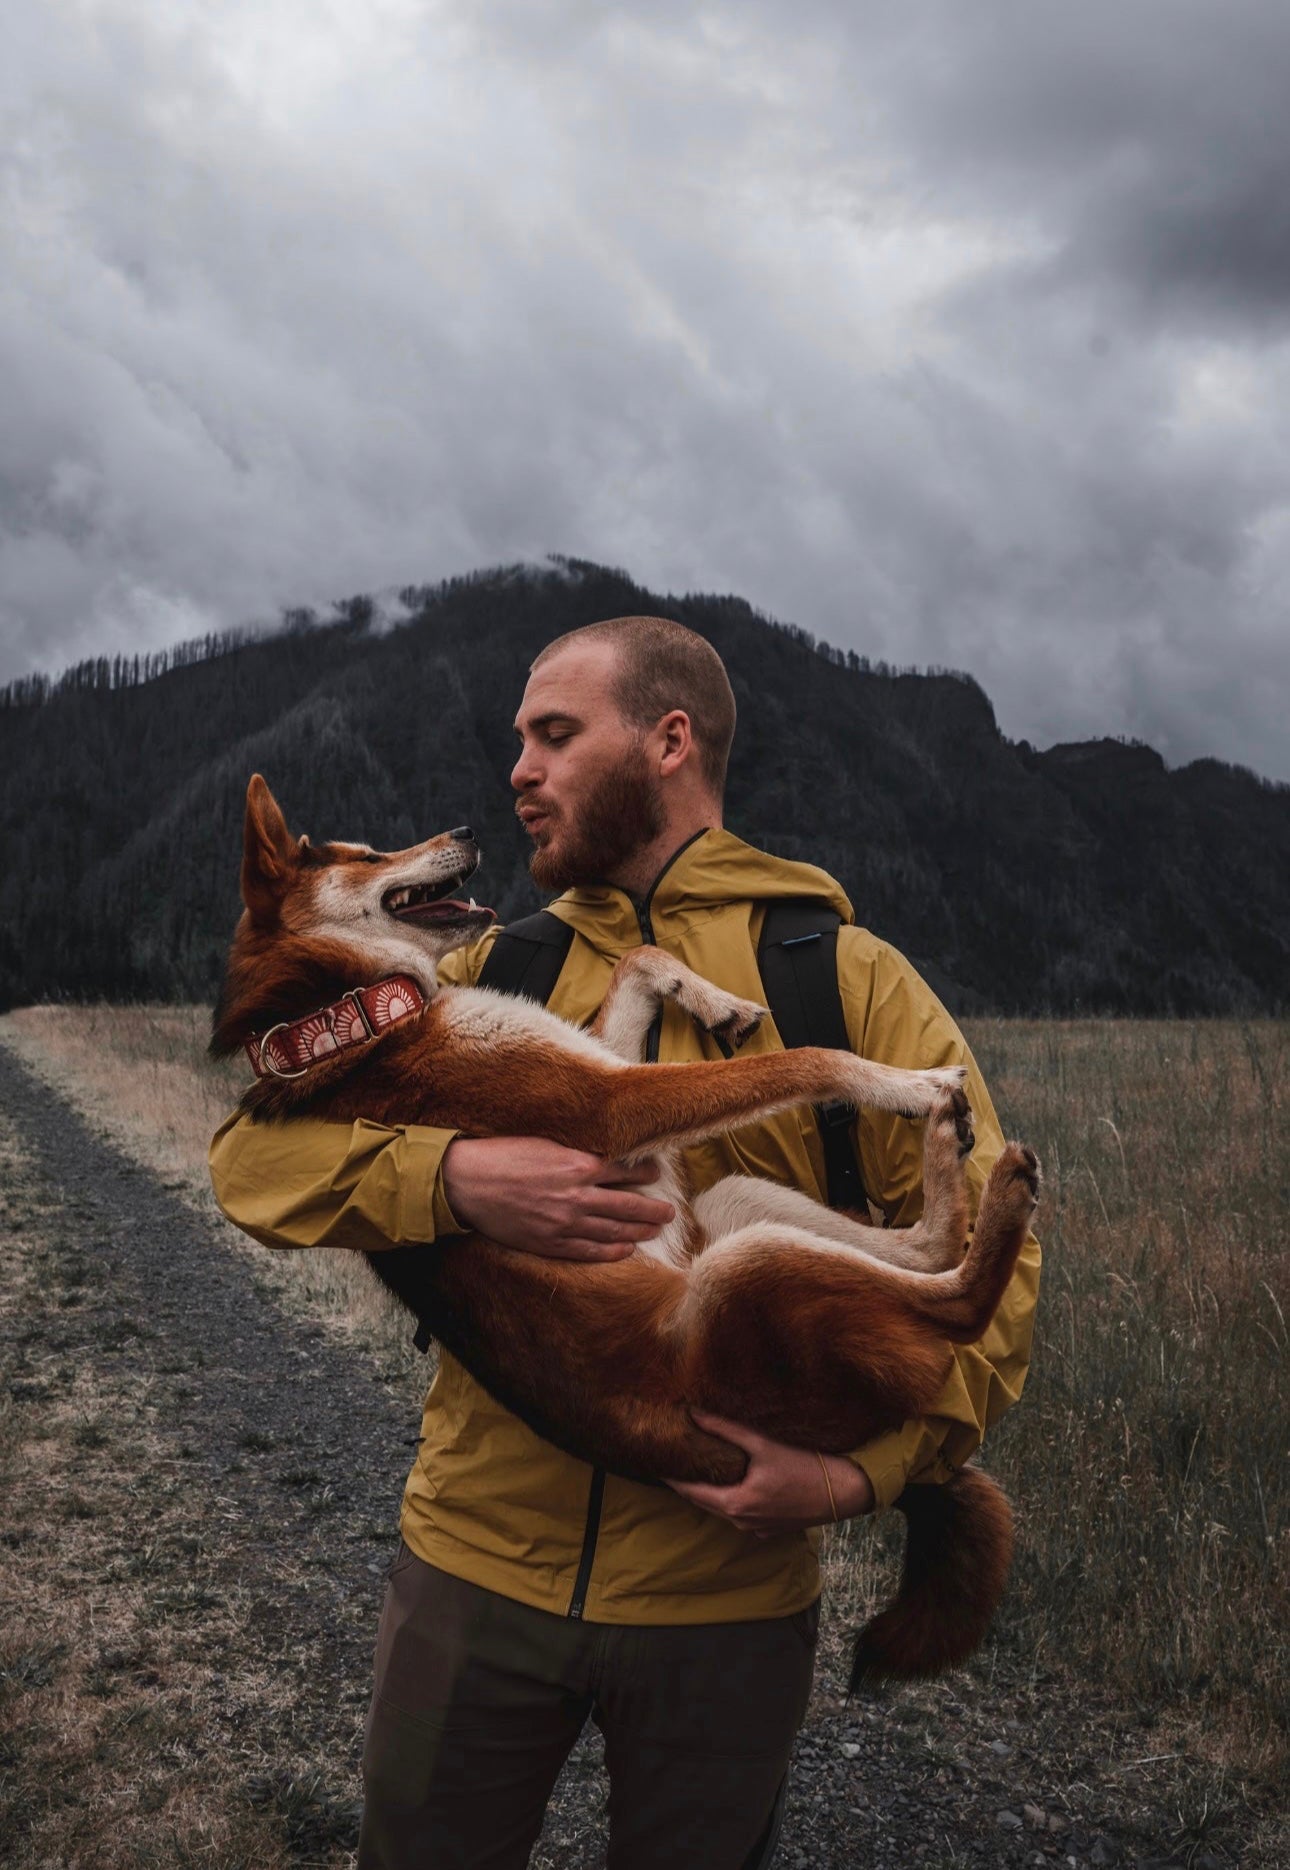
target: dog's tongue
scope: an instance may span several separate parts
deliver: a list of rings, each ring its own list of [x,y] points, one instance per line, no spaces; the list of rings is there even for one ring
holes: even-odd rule
[[[399,919],[424,922],[450,921],[477,914],[495,919],[495,912],[487,906],[475,905],[456,899],[449,899],[432,902],[407,905],[394,912]]]

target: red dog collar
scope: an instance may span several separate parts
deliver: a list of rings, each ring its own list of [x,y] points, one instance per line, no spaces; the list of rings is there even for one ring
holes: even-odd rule
[[[425,998],[414,980],[404,974],[387,977],[372,986],[350,990],[337,1001],[296,1021],[279,1023],[259,1038],[246,1041],[246,1051],[257,1077],[297,1078],[303,1075],[312,1064],[339,1051],[364,1042],[403,1019],[423,1010]]]

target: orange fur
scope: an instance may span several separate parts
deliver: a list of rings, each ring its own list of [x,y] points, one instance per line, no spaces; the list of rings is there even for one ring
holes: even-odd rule
[[[706,1408],[787,1443],[841,1454],[927,1410],[944,1386],[954,1341],[974,1341],[984,1331],[1008,1282],[1033,1211],[1038,1169],[1031,1152],[1011,1143],[992,1170],[968,1252],[963,1155],[971,1140],[965,1101],[943,1074],[903,1074],[816,1047],[711,1063],[638,1066],[624,1060],[664,995],[739,1042],[761,1011],[721,993],[654,948],[621,961],[590,1037],[527,1005],[476,990],[435,989],[434,958],[462,941],[471,910],[451,925],[400,924],[385,910],[369,932],[387,877],[441,876],[462,851],[443,838],[389,857],[350,847],[297,846],[261,780],[249,790],[242,886],[247,909],[235,937],[212,1045],[222,1051],[378,976],[396,944],[431,996],[424,1012],[356,1049],[320,1061],[297,1081],[261,1080],[244,1102],[261,1119],[304,1113],[451,1128],[473,1136],[531,1134],[619,1159],[661,1153],[677,1181],[681,1219],[673,1246],[612,1263],[561,1262],[510,1250],[478,1237],[368,1255],[377,1274],[501,1403],[562,1449],[630,1478],[736,1482],[746,1465],[742,1451],[697,1429],[689,1411]],[[925,1222],[900,1236],[853,1222],[844,1242],[767,1218],[711,1237],[695,1221],[680,1145],[786,1106],[858,1092],[893,1106],[919,1095],[928,1109]],[[909,1489],[910,1541],[901,1596],[863,1635],[857,1672],[927,1673],[960,1659],[978,1644],[1006,1577],[1010,1540],[1007,1502],[985,1475],[964,1471],[947,1489]]]

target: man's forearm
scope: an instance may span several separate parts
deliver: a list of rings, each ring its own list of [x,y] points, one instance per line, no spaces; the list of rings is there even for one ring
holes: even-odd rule
[[[875,1504],[875,1497],[869,1478],[864,1469],[845,1456],[820,1456],[829,1485],[831,1504],[836,1507],[835,1519],[840,1521],[864,1515],[872,1511]]]

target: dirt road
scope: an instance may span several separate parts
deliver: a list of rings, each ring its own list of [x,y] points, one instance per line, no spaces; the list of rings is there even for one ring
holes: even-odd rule
[[[0,1828],[17,1870],[38,1866],[345,1865],[352,1862],[359,1798],[357,1765],[371,1651],[385,1568],[394,1548],[398,1499],[418,1427],[365,1359],[280,1311],[257,1287],[254,1255],[232,1252],[226,1232],[105,1143],[0,1045],[0,1481],[7,1501],[0,1546]],[[797,1758],[781,1866],[1001,1864],[1270,1865],[1267,1822],[1233,1796],[1201,1798],[1171,1741],[1053,1681],[1009,1681],[995,1659],[952,1683],[844,1707],[837,1694],[841,1632],[834,1632]],[[577,1870],[603,1861],[603,1779],[598,1738],[590,1728],[564,1773],[534,1865]]]

